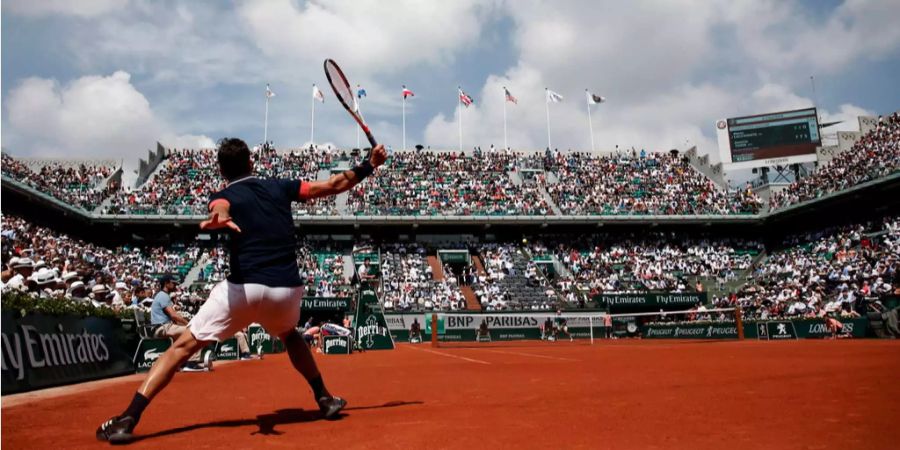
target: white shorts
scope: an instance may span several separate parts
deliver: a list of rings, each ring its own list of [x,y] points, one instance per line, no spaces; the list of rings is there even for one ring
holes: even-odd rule
[[[209,297],[188,325],[191,332],[198,341],[220,341],[230,338],[237,332],[254,322],[260,323],[271,336],[278,336],[295,328],[299,320],[304,287],[271,287],[259,284],[235,284],[227,281],[219,282],[210,292]]]

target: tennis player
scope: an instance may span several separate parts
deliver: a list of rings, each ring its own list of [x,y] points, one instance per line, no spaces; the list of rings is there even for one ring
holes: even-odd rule
[[[127,408],[120,414],[101,424],[95,433],[98,439],[118,444],[133,441],[133,431],[151,400],[166,387],[179,367],[195,352],[212,342],[228,338],[252,322],[258,322],[284,342],[292,364],[310,385],[318,405],[326,419],[335,419],[347,403],[344,399],[332,395],[326,388],[309,348],[295,327],[299,319],[303,290],[296,260],[295,230],[291,212],[291,203],[336,195],[357,185],[386,160],[387,153],[381,144],[372,149],[370,158],[351,170],[335,175],[325,181],[261,179],[254,176],[250,150],[244,141],[234,138],[225,138],[218,143],[218,167],[228,186],[210,196],[209,217],[199,225],[202,230],[222,230],[230,235],[230,275],[211,290],[208,299],[188,325],[190,333],[183,333],[153,366]]]

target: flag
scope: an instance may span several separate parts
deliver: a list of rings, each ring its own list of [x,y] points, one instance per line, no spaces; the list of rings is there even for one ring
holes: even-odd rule
[[[275,96],[275,94],[270,88],[268,83],[266,87],[266,93],[265,91],[266,98],[271,98]]]
[[[517,104],[517,99],[504,87],[506,101],[511,102],[515,104]]]
[[[403,86],[402,95],[404,99],[411,96],[415,96],[415,94],[404,85]]]
[[[561,102],[563,101],[563,96],[555,92],[548,89],[546,89],[546,98],[548,103],[552,103]]]
[[[586,90],[587,102],[592,105],[602,103],[606,101],[605,97],[595,95]]]
[[[469,96],[460,88],[458,88],[459,94],[459,98],[460,102],[464,104],[467,107],[474,103],[473,99]]]
[[[324,103],[324,95],[322,91],[314,84],[312,94],[313,98],[323,103]]]
[[[360,87],[360,85],[358,85],[357,96],[359,98],[366,97],[367,95],[367,94],[366,90]]]

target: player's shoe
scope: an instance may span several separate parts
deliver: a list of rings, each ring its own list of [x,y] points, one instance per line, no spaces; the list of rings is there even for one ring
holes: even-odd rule
[[[137,423],[133,417],[129,416],[115,416],[99,426],[96,432],[97,439],[101,441],[107,441],[113,444],[125,444],[133,441],[134,437],[132,433]]]
[[[321,411],[322,411],[323,415],[326,420],[332,420],[338,418],[338,413],[347,405],[347,401],[339,397],[334,396],[330,397],[320,397],[317,402]]]
[[[184,372],[205,372],[211,370],[211,366],[206,368],[203,364],[197,362],[189,361],[180,369]]]

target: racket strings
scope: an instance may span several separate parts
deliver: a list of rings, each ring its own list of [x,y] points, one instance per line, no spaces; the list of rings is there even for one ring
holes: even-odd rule
[[[328,72],[328,77],[336,95],[341,102],[355,112],[357,109],[354,95],[349,85],[340,71],[334,64],[327,64],[326,69]]]

